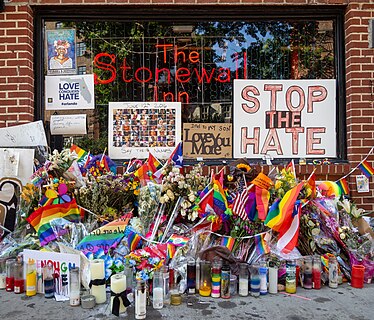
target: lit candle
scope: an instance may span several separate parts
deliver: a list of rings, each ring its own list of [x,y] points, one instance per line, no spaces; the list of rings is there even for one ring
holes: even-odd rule
[[[278,287],[277,289],[278,283],[278,269],[275,265],[274,267],[269,267],[269,293],[274,294],[276,294],[278,291]]]
[[[100,280],[105,280],[104,260],[100,259],[95,259],[90,262],[91,281]],[[92,285],[91,288],[91,293],[96,299],[96,303],[98,304],[105,303],[106,301],[106,294],[105,283],[101,285]]]
[[[208,285],[207,281],[204,281],[202,286],[201,286],[199,290],[199,294],[202,296],[210,296],[211,294],[211,287],[209,286]]]
[[[116,294],[119,294],[125,291],[126,291],[126,276],[123,274],[116,274],[112,276],[111,277],[111,291]],[[119,314],[126,312],[126,308],[124,305],[122,298],[119,298],[120,303],[119,308]],[[115,297],[113,295],[111,298],[111,310],[113,310],[113,301]]]

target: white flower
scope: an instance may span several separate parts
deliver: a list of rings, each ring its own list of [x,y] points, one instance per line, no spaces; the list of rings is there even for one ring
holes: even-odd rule
[[[344,200],[339,202],[339,203],[348,214],[350,214],[351,210],[351,203],[348,199],[344,199]]]
[[[351,209],[351,215],[356,218],[357,218],[361,217],[362,213],[366,212],[365,211],[365,210],[361,208],[359,210],[354,204]]]
[[[174,192],[173,194],[172,190],[168,189],[166,193],[166,194],[172,201],[174,198]]]
[[[193,212],[192,210],[192,219],[190,220],[194,221],[198,216],[198,213],[195,209]]]
[[[181,210],[181,214],[184,218],[186,215],[186,210],[182,208]]]
[[[166,194],[162,197],[164,197],[164,201],[165,203],[169,201],[170,200],[168,196]]]
[[[188,195],[188,199],[190,202],[194,202],[196,198],[194,194],[192,193],[191,193]]]
[[[180,169],[175,167],[173,167],[172,172],[172,173],[176,173],[179,174],[180,173]]]
[[[191,204],[188,200],[184,200],[181,205],[182,208],[185,209],[189,208],[191,205]]]

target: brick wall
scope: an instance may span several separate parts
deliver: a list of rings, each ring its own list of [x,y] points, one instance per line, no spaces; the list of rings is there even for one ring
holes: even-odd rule
[[[0,115],[0,127],[10,126],[29,122],[34,120],[34,107],[33,103],[34,99],[34,83],[33,60],[33,14],[28,4],[14,2],[6,4],[5,11],[0,14]]]
[[[227,5],[229,10],[230,5],[281,5],[285,6],[304,5],[308,6],[319,5],[346,5],[345,26],[346,56],[346,77],[347,143],[349,165],[339,165],[321,166],[317,174],[320,179],[329,178],[334,181],[360,162],[374,144],[374,55],[374,50],[368,48],[368,20],[374,17],[374,0],[120,0],[31,0],[27,3],[14,0],[6,5],[5,12],[0,13],[0,127],[9,126],[19,123],[32,121],[34,112],[33,37],[33,15],[30,5],[38,6],[51,5],[108,4],[125,5],[171,4],[176,6],[181,5]],[[357,170],[349,178],[351,194],[358,204],[368,210],[374,210],[373,191],[365,194],[357,194],[355,186],[355,175],[361,173]],[[306,166],[301,166],[297,169],[301,175],[307,174],[310,168]],[[374,155],[368,159],[373,163]],[[374,191],[374,183],[369,185]]]
[[[346,12],[345,19],[346,64],[346,101],[347,123],[347,145],[348,159],[352,167],[355,167],[369,151],[374,144],[374,49],[368,49],[368,20],[374,18],[374,0],[367,1],[349,1]],[[374,197],[373,199],[374,184],[370,183],[370,193],[358,194],[355,187],[355,176],[361,172],[357,169],[349,178],[352,196],[360,206],[366,209],[373,210]],[[372,164],[374,160],[374,155],[369,157],[369,160]]]

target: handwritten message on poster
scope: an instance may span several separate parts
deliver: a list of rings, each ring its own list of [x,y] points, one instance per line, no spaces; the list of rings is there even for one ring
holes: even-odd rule
[[[266,153],[276,158],[317,158],[336,157],[336,80],[317,80],[234,80],[234,119],[233,124],[234,130],[233,152],[235,158],[262,158]]]
[[[37,269],[37,293],[43,293],[44,291],[42,278],[41,276],[42,268],[46,265],[51,263],[53,266],[53,275],[55,292],[55,296],[59,296],[59,300],[67,300],[70,294],[69,281],[69,269],[76,267],[80,267],[80,255],[76,254],[61,253],[53,252],[44,252],[36,250],[31,250],[25,249],[23,252],[23,257],[24,261],[29,261],[30,258],[36,261]]]
[[[93,74],[88,74],[84,75],[60,76],[45,76],[45,90],[46,88],[45,100],[46,110],[65,110],[88,109],[94,109],[94,81]]]
[[[48,145],[44,128],[43,123],[41,120],[29,123],[10,127],[0,128],[0,147],[25,147],[44,146]]]
[[[180,141],[181,133],[181,102],[109,102],[108,146],[109,156],[113,159],[127,159],[136,158],[143,159],[148,158],[148,153],[150,152],[159,159],[167,159]]]
[[[206,159],[221,158],[232,158],[232,125],[223,123],[185,123],[183,126],[183,157],[192,159],[201,158]]]
[[[75,115],[52,115],[50,121],[50,131],[52,135],[78,135],[87,133],[86,126],[86,114],[77,114]]]

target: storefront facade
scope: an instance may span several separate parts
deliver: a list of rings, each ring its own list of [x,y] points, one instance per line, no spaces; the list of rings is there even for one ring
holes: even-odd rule
[[[105,72],[102,59],[113,57],[111,52],[102,50],[91,55],[89,61],[82,64],[84,72],[91,73],[90,68],[98,68],[103,72],[96,79],[96,85],[106,85],[109,92],[112,85],[120,81],[127,86],[131,80],[132,89],[125,87],[130,96],[122,97],[119,89],[116,101],[145,101],[173,99],[191,105],[199,103],[198,117],[205,117],[204,103],[220,104],[220,115],[224,122],[231,122],[232,110],[225,111],[224,99],[229,101],[234,97],[230,78],[247,79],[336,79],[336,135],[333,156],[326,159],[319,159],[316,173],[319,180],[337,180],[346,174],[366,157],[374,143],[373,78],[373,49],[369,48],[369,22],[374,16],[374,3],[354,1],[316,1],[312,3],[295,0],[286,1],[281,4],[277,2],[241,1],[200,1],[193,3],[187,1],[131,1],[124,3],[80,2],[62,1],[16,2],[6,3],[4,11],[0,13],[0,66],[1,70],[0,87],[0,128],[42,119],[48,121],[48,114],[45,110],[44,95],[44,78],[46,74],[45,31],[50,24],[76,22],[121,22],[123,26],[133,25],[135,21],[144,21],[150,31],[153,23],[157,23],[166,28],[172,26],[178,35],[163,34],[161,29],[148,32],[147,37],[156,41],[133,41],[132,49],[139,47],[142,54],[142,61],[134,57],[130,64],[122,59]],[[192,41],[191,30],[178,30],[174,26],[185,27],[189,25],[204,28],[194,46],[203,50],[191,50],[178,54],[178,45],[173,57],[183,58],[186,65],[180,67],[178,80],[170,87],[170,71],[175,63],[166,60],[173,56],[163,55],[163,50],[176,41]],[[355,174],[362,174],[358,169],[347,177],[350,187],[350,194],[359,206],[368,210],[374,210],[372,184],[369,192],[357,193]],[[324,38],[319,42],[322,55],[308,41],[301,43],[306,36],[305,21],[319,26],[319,31],[323,30]],[[208,80],[196,95],[187,87],[196,84],[204,84],[202,71],[207,73],[207,77],[212,74],[212,69],[208,69],[212,51],[220,53],[219,62],[215,61],[216,68],[215,82]],[[269,54],[255,58],[256,44],[261,43],[261,52],[266,51],[263,45],[268,39],[285,42],[268,50]],[[307,49],[313,48],[314,58],[302,65],[303,55],[295,56],[292,46]],[[165,88],[159,92],[151,84],[156,72],[160,76],[162,68],[165,73]],[[159,48],[160,57],[165,58],[155,70],[151,55],[147,56],[143,53],[153,51],[149,48]],[[290,60],[279,62],[270,59],[277,50],[289,50]],[[239,32],[250,29],[252,36],[242,39],[236,34],[230,36],[230,29],[234,24]],[[296,166],[299,176],[307,176],[313,169],[313,164]],[[233,43],[253,43],[252,49],[234,51]],[[230,57],[233,62],[233,72],[229,75],[225,63]],[[247,60],[256,61],[251,69],[240,68],[241,63],[248,65]],[[111,44],[117,48],[122,44],[111,34]],[[213,37],[232,40],[213,43],[207,41]],[[274,74],[266,68],[272,65],[282,66]],[[292,25],[293,30],[299,29],[296,35],[289,34],[287,25]],[[198,63],[202,67],[198,70],[190,65]],[[295,59],[299,61],[297,71],[294,67]],[[93,123],[90,131],[95,132],[96,128]],[[277,37],[278,32],[284,32],[284,36]],[[117,50],[116,59],[121,58]],[[310,74],[304,77],[302,72]],[[142,89],[146,86],[149,92]]]

